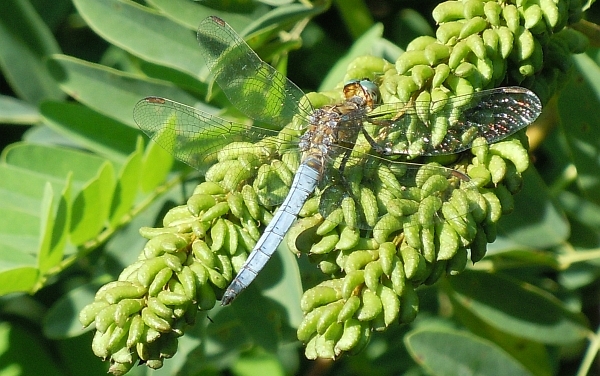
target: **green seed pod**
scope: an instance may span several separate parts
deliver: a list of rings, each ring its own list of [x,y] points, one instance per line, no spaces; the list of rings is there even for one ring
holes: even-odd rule
[[[129,283],[129,285],[117,286],[113,287],[105,293],[104,298],[107,302],[111,304],[115,304],[124,299],[135,299],[140,298],[147,293],[147,289],[143,286],[136,283]]]
[[[382,303],[383,315],[385,326],[389,326],[391,324],[397,319],[400,309],[400,301],[398,297],[393,290],[386,286],[382,284],[378,286],[377,295],[379,296]]]
[[[244,203],[250,214],[255,220],[259,220],[261,217],[260,205],[259,202],[258,197],[252,186],[248,185],[244,185],[241,190],[242,197],[244,201]]]
[[[103,359],[109,358],[110,354],[107,347],[108,342],[112,333],[112,330],[108,330],[102,331],[97,330],[92,341],[92,348],[94,355]],[[113,328],[117,326],[112,322]]]
[[[341,250],[350,250],[357,246],[360,240],[360,231],[347,226],[343,228],[339,237],[339,241],[335,244],[334,248]]]
[[[143,321],[147,326],[156,330],[162,333],[167,333],[171,331],[171,326],[170,322],[165,319],[158,316],[152,311],[147,307],[142,310],[141,316]]]
[[[466,22],[465,20],[458,20],[456,21],[441,23],[436,31],[436,36],[437,40],[446,45],[451,45],[455,43],[463,27]]]
[[[435,88],[441,87],[444,82],[447,78],[450,72],[450,67],[446,64],[443,63],[438,65],[435,68],[435,72],[434,76],[432,80],[432,87]]]
[[[490,155],[489,161],[486,168],[490,171],[493,184],[497,184],[502,181],[506,173],[506,164],[505,160],[497,155]]]
[[[302,342],[307,343],[316,332],[317,328],[318,322],[321,316],[326,308],[326,306],[321,306],[307,312],[306,313],[297,329],[297,338]]]
[[[516,168],[516,170],[520,173],[524,172],[529,166],[529,156],[526,149],[516,140],[509,140],[490,145],[490,153],[499,156],[512,162]]]
[[[316,345],[317,339],[321,336],[315,335],[309,339],[306,343],[305,348],[305,357],[309,360],[316,360],[318,357],[316,347]]]
[[[506,4],[503,8],[502,12],[502,16],[504,19],[508,28],[512,33],[517,34],[520,24],[520,16],[516,6],[512,4]]]
[[[522,9],[522,14],[524,21],[524,27],[527,29],[532,29],[537,25],[542,22],[543,17],[543,13],[540,6],[536,3],[532,3]]]
[[[95,301],[87,305],[80,311],[79,316],[79,320],[83,327],[86,327],[93,323],[98,313],[109,305],[109,303],[103,300],[104,301]]]
[[[437,256],[437,260],[448,260],[453,258],[458,250],[459,246],[459,237],[455,230],[446,222],[442,222],[436,225],[436,231],[439,243],[439,247]]]
[[[457,210],[453,205],[448,202],[444,202],[442,206],[442,213],[444,217],[446,223],[453,227],[453,228],[459,235],[465,239],[471,239],[475,231],[472,227],[473,225],[467,222],[466,218],[468,214],[460,214]]]
[[[315,350],[317,358],[326,359],[333,359],[335,355],[334,345],[333,341],[329,341],[324,335],[316,335]]]
[[[360,188],[360,201],[366,224],[370,227],[373,227],[376,223],[379,217],[377,202],[377,198],[371,189],[364,186]]]
[[[334,230],[328,234],[324,235],[320,241],[312,246],[310,250],[310,254],[325,254],[330,252],[334,250],[336,246],[340,239],[340,237],[337,232]]]
[[[226,236],[227,238],[228,229],[226,224],[223,218],[219,218],[214,224],[211,229],[211,233],[212,243],[211,248],[213,252],[217,252],[219,250],[224,247]]]
[[[430,66],[434,66],[447,59],[448,59],[450,52],[450,47],[438,42],[434,39],[433,41],[426,46],[424,50],[426,58]],[[434,68],[430,67],[435,74],[436,71]]]
[[[360,298],[356,294],[351,296],[345,300],[344,304],[338,315],[337,320],[339,322],[345,322],[351,319],[352,317],[359,308],[361,304]]]
[[[514,38],[514,34],[508,27],[504,26],[500,26],[496,31],[498,35],[499,39],[498,39],[500,54],[503,59],[508,58],[513,49]]]
[[[220,202],[204,212],[200,218],[201,222],[210,222],[215,219],[223,216],[229,212],[229,205],[225,200],[224,202]]]
[[[349,272],[344,276],[343,280],[342,291],[341,289],[343,299],[348,299],[355,294],[357,289],[364,284],[365,277],[364,274],[364,270],[354,270]]]
[[[419,50],[423,50],[430,45],[437,42],[436,39],[430,36],[420,36],[415,38],[407,45],[406,50],[407,51]]]
[[[366,286],[372,291],[376,291],[380,283],[380,278],[383,273],[383,269],[380,260],[376,260],[371,262],[370,262],[365,266],[364,271],[364,281]]]
[[[377,176],[378,178],[386,189],[391,192],[392,195],[396,197],[402,197],[403,188],[394,174],[389,167],[383,164],[380,164],[377,169]]]
[[[173,314],[173,309],[169,308],[155,297],[150,297],[147,302],[147,306],[153,313],[162,318],[166,320],[170,320],[174,317]]]
[[[385,242],[380,245],[379,250],[379,261],[381,265],[383,273],[388,276],[389,276],[392,270],[394,257],[397,251],[395,245],[391,242]]]
[[[397,60],[395,65],[397,71],[399,75],[403,75],[416,65],[427,65],[428,63],[425,53],[421,50],[415,50],[411,51],[405,51]]]
[[[217,271],[213,269],[207,269],[209,277],[210,282],[215,286],[220,289],[224,289],[228,286],[229,282],[229,280],[225,278],[222,274]]]
[[[193,216],[189,209],[187,205],[182,205],[170,209],[163,218],[163,226],[168,227],[172,225],[182,221],[186,221],[194,217]],[[143,233],[142,236],[146,237]]]
[[[356,205],[355,201],[350,197],[344,197],[341,204],[342,211],[344,215],[344,221],[349,227],[356,228],[358,227],[358,221]]]
[[[432,224],[435,220],[438,211],[442,206],[442,200],[437,196],[426,196],[421,202],[419,206],[418,215],[418,222],[420,226],[428,226]],[[413,242],[413,244],[418,244],[417,242]],[[410,239],[406,238],[408,239],[410,244]]]
[[[488,220],[493,223],[496,223],[500,218],[502,214],[502,207],[500,202],[496,195],[492,191],[488,191],[481,194],[486,201],[487,205]]]
[[[500,26],[500,16],[502,12],[502,9],[498,2],[493,1],[485,2],[483,10],[488,22],[492,25],[497,27]]]
[[[342,208],[338,207],[328,214],[324,221],[319,226],[316,232],[317,235],[323,236],[335,230],[344,220],[344,212]]]
[[[422,275],[425,271],[426,267],[425,260],[421,254],[414,248],[410,246],[406,245],[407,246],[401,246],[400,251],[402,258],[406,279],[415,280]]]
[[[472,35],[477,34],[481,32],[486,29],[488,25],[486,20],[481,17],[475,17],[468,20],[463,26],[459,34],[458,39],[464,39]]]
[[[504,184],[500,184],[495,188],[495,193],[501,204],[502,210],[502,214],[510,214],[514,209],[514,199],[512,194],[508,190]]]
[[[131,324],[130,324],[128,336],[126,341],[126,345],[128,349],[133,348],[141,339],[144,332],[145,325],[141,317],[141,314],[135,314],[131,319]]]
[[[157,293],[157,299],[164,304],[168,306],[179,305],[183,304],[189,301],[189,298],[183,294],[171,291],[164,290]],[[151,327],[153,326],[148,325]]]
[[[362,303],[361,307],[357,310],[357,319],[360,321],[371,321],[381,313],[383,308],[381,300],[377,294],[369,289],[362,289]]]
[[[484,257],[487,250],[487,240],[486,235],[483,229],[479,228],[479,230],[470,245],[471,253],[471,260],[474,264]]]
[[[319,209],[319,197],[317,196],[313,196],[306,201],[303,206],[299,213],[300,218],[301,217],[308,217],[317,214]]]
[[[182,267],[183,267],[182,262],[178,256],[173,254],[166,253],[159,257],[164,258],[166,266],[173,270],[174,272],[178,272],[181,271]]]
[[[418,220],[418,216],[411,216],[411,220],[404,223],[403,230],[404,235],[406,244],[416,249],[420,249],[422,246],[420,236],[420,230],[421,226]]]
[[[421,252],[425,260],[430,263],[434,263],[436,260],[436,251],[435,240],[434,233],[435,235],[434,227],[432,224],[422,227],[421,232],[421,241],[423,246]]]
[[[499,37],[495,29],[485,29],[482,34],[482,38],[485,48],[486,56],[496,57],[498,54]],[[495,2],[489,2],[496,4]]]
[[[470,19],[479,16],[484,16],[484,2],[480,0],[468,0],[464,2],[464,8],[463,12],[464,16],[466,19]]]
[[[343,268],[347,273],[364,268],[368,263],[375,260],[378,256],[377,252],[369,250],[358,250],[352,252],[347,258]]]
[[[209,181],[205,181],[205,182],[200,183],[194,190],[193,194],[200,194],[217,195],[226,193],[226,191],[217,183]]]
[[[430,65],[427,64],[423,65],[417,65],[411,68],[411,76],[413,80],[419,89],[423,88],[426,84],[433,76],[435,72],[433,68]],[[429,59],[429,55],[426,55],[426,58]]]
[[[432,16],[435,21],[439,24],[444,23],[451,21],[463,19],[464,15],[464,4],[460,1],[446,1],[437,5],[432,12]]]
[[[411,284],[407,284],[404,290],[404,294],[400,296],[400,308],[399,319],[400,323],[409,323],[413,321],[418,313],[419,309],[419,301],[418,296],[416,292]]]
[[[118,327],[124,327],[130,316],[140,311],[145,305],[143,299],[124,299],[118,302],[114,315],[115,321]]]
[[[306,291],[305,291],[301,299],[301,308],[303,312],[307,312],[311,311],[317,307],[323,306],[338,300],[342,297],[341,292],[331,287],[320,285],[318,285]]]
[[[543,18],[548,26],[553,29],[557,26],[560,18],[560,13],[558,7],[559,6],[553,2],[555,1],[549,0],[539,0],[539,5],[541,10],[543,14]]]
[[[338,341],[335,346],[336,353],[340,353],[352,349],[358,345],[360,341],[361,337],[364,332],[363,327],[360,321],[353,318],[351,318],[343,322],[344,326],[343,333]],[[368,324],[364,323],[365,327],[368,327]]]
[[[189,266],[183,266],[182,270],[178,274],[177,272],[177,277],[182,285],[184,289],[185,295],[191,300],[196,300],[196,276]]]
[[[527,59],[532,56],[535,48],[535,40],[533,36],[530,31],[522,26],[520,26],[515,34],[516,38],[515,41],[516,53],[516,57],[518,61],[522,61]]]
[[[392,271],[390,275],[390,282],[392,283],[392,287],[395,293],[399,296],[403,295],[406,284],[406,277],[405,268],[403,263],[398,256],[394,256],[392,264]]]
[[[214,291],[211,286],[207,283],[202,283],[204,284],[197,285],[197,304],[199,310],[206,311],[212,309],[216,303],[216,296]]]
[[[317,325],[317,333],[322,335],[326,332],[331,325],[337,321],[338,316],[344,305],[344,300],[339,300],[328,304],[322,312],[318,320]]]
[[[195,239],[192,245],[192,253],[195,259],[199,261],[203,265],[209,268],[213,268],[215,265],[216,257],[214,253],[202,239]]]
[[[431,100],[431,95],[429,91],[422,91],[418,96],[416,100],[420,105],[416,107],[416,111],[417,115],[422,122],[428,123],[429,117],[429,111]]]
[[[235,255],[238,249],[238,234],[237,227],[229,220],[225,219],[224,221],[227,227],[227,234],[225,239],[224,246],[225,250],[227,251],[229,255]]]
[[[480,187],[485,186],[491,182],[491,175],[489,171],[482,165],[473,167],[469,170],[468,174],[474,184]]]
[[[460,247],[456,252],[456,253],[452,258],[448,260],[446,266],[446,270],[447,274],[452,276],[456,275],[460,273],[465,269],[467,262],[467,252],[466,248]]]
[[[454,74],[458,77],[468,77],[476,73],[477,71],[476,67],[472,64],[468,62],[463,62],[455,69]]]
[[[203,211],[214,206],[216,203],[216,201],[212,195],[204,194],[194,194],[188,199],[187,204],[187,209],[192,215],[197,216]]]
[[[485,45],[482,36],[478,34],[473,34],[466,38],[465,40],[470,49],[475,55],[479,59],[485,59],[487,56]]]
[[[464,60],[471,51],[470,47],[465,40],[461,40],[455,44],[453,47],[449,57],[448,65],[451,70],[455,70]]]
[[[447,260],[441,260],[443,261],[438,261],[432,264],[429,264],[428,267],[430,269],[429,274],[423,282],[424,285],[430,286],[434,284],[443,276],[446,271]]]
[[[148,296],[155,296],[161,291],[171,278],[172,274],[173,274],[173,270],[169,268],[165,265],[154,277],[149,285],[148,290]]]

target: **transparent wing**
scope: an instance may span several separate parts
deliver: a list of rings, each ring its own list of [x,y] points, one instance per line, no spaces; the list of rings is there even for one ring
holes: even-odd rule
[[[207,167],[218,159],[228,159],[227,152],[233,158],[241,153],[254,154],[262,154],[266,156],[286,142],[280,137],[276,139],[277,132],[262,128],[230,122],[197,109],[167,99],[156,97],[147,97],[138,102],[134,109],[134,120],[146,134],[178,159],[198,170],[205,171]],[[250,144],[263,139],[262,147]],[[292,142],[291,138],[287,141]]]
[[[462,96],[453,97],[444,101],[430,102],[417,102],[410,104],[384,104],[373,110],[370,115],[374,123],[369,131],[377,147],[375,151],[385,155],[402,154],[414,156],[422,155],[426,156],[457,153],[470,148],[474,139],[478,137],[484,137],[488,143],[494,143],[510,135],[532,123],[541,113],[542,106],[538,97],[532,91],[519,87],[503,87]]]
[[[230,26],[218,17],[212,16],[202,21],[199,26],[197,35],[201,51],[208,67],[218,84],[231,102],[242,112],[253,119],[282,127],[290,122],[295,114],[299,114],[305,117],[310,113],[311,107],[307,100],[302,100],[304,93],[292,82],[260,58]]]

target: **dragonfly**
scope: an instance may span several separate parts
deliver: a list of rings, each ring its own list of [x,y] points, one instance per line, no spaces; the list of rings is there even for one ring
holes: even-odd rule
[[[259,123],[273,127],[237,123],[165,98],[145,97],[134,108],[134,120],[144,132],[180,160],[201,171],[215,161],[217,155],[231,145],[241,148],[268,140],[277,144],[281,154],[291,149],[300,155],[299,163],[287,194],[282,201],[271,202],[280,205],[238,273],[224,292],[220,303],[227,306],[252,283],[274,253],[297,218],[302,207],[312,194],[323,186],[337,184],[342,192],[351,190],[344,181],[355,181],[356,165],[384,164],[393,169],[402,166],[414,167],[411,162],[396,160],[397,156],[432,156],[457,153],[469,149],[475,137],[484,137],[487,143],[497,142],[532,123],[541,113],[542,104],[533,92],[521,87],[503,87],[450,98],[442,103],[433,102],[424,104],[418,102],[381,104],[378,86],[368,79],[351,80],[343,87],[344,97],[339,102],[314,109],[302,90],[278,71],[262,60],[242,38],[222,19],[212,16],[202,21],[198,28],[197,37],[206,65],[226,97],[244,114]],[[327,215],[340,203],[336,200],[322,198],[318,208]],[[441,124],[441,136],[432,134],[432,124]],[[287,127],[296,130],[297,134],[279,132]],[[359,152],[356,146],[359,139],[365,146]],[[166,129],[171,132],[169,137],[164,136]],[[372,222],[363,228],[372,228]]]

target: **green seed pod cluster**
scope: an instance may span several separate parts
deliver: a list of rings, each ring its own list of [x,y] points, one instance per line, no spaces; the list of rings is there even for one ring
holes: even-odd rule
[[[306,355],[310,358],[334,358],[346,351],[358,351],[367,344],[373,330],[382,330],[394,322],[406,323],[412,321],[418,311],[418,297],[414,290],[422,284],[432,284],[445,274],[452,275],[459,273],[465,268],[468,258],[475,263],[485,256],[487,243],[495,241],[497,221],[514,208],[513,195],[519,191],[522,183],[521,173],[527,169],[529,161],[526,142],[518,134],[489,146],[485,139],[472,139],[472,159],[467,166],[451,166],[469,175],[469,183],[457,181],[444,174],[431,173],[430,179],[408,181],[400,174],[379,169],[377,173],[357,178],[360,192],[324,218],[318,218],[316,201],[306,205],[304,216],[288,235],[288,246],[294,250],[307,252],[325,274],[334,278],[306,291],[302,302],[305,318],[298,330],[298,338],[307,344]],[[462,96],[468,101],[470,94],[508,82],[532,88],[546,102],[570,67],[572,53],[584,52],[588,42],[582,34],[564,26],[581,18],[581,1],[544,0],[500,1],[465,0],[443,2],[434,9],[433,17],[440,25],[435,37],[420,37],[414,40],[393,66],[381,59],[361,56],[349,65],[345,79],[364,77],[379,80],[384,103],[417,103],[418,118],[431,126],[430,140],[442,139],[446,132],[443,126],[437,131],[439,120],[451,112],[443,109],[450,97]],[[370,226],[369,217],[376,218],[372,233],[367,237],[356,228],[357,215]],[[420,154],[417,146],[414,155]]]
[[[582,0],[517,0],[505,1],[457,0],[440,3],[433,11],[433,18],[439,24],[435,37],[424,36],[414,39],[396,62],[395,69],[385,68],[379,72],[385,72],[381,89],[384,102],[400,101],[405,103],[414,98],[436,102],[449,96],[470,94],[474,91],[495,87],[507,82],[532,88],[545,104],[572,64],[570,54],[583,52],[588,44],[587,38],[577,31],[567,28],[568,24],[577,22],[581,17],[583,4]],[[352,64],[347,78],[356,77],[356,70]]]
[[[376,160],[358,163],[359,157],[346,160],[343,181],[350,194],[326,187],[317,191],[304,205],[286,240],[291,252],[307,254],[330,279],[306,291],[300,303],[305,315],[296,335],[305,344],[307,358],[335,358],[345,352],[356,353],[366,346],[373,332],[383,330],[395,323],[410,323],[419,310],[418,286],[435,283],[441,276],[461,273],[470,258],[473,263],[485,256],[487,243],[495,241],[497,221],[514,208],[513,196],[521,187],[521,173],[527,169],[529,161],[527,150],[518,134],[491,145],[471,134],[463,135],[472,146],[470,159],[436,159],[452,168],[431,162],[418,167],[414,165],[382,163]],[[174,353],[185,326],[193,323],[198,309],[209,310],[243,264],[278,205],[287,194],[302,156],[290,146],[305,125],[295,121],[276,135],[254,143],[237,141],[223,148],[186,205],[174,208],[164,217],[164,228],[145,228],[140,231],[149,241],[138,261],[124,270],[119,279],[99,289],[95,301],[83,309],[79,319],[86,326],[95,322],[97,331],[93,343],[95,355],[112,360],[111,373],[123,374],[138,361],[156,369]],[[419,37],[409,44],[406,52],[393,64],[374,57],[360,57],[349,65],[345,79],[369,77],[379,85],[384,103],[420,103],[415,113],[422,124],[431,125],[429,134],[414,132],[419,137],[426,137],[434,144],[446,136],[447,118],[453,113],[445,105],[461,102],[448,100],[459,95],[469,101],[471,93],[510,82],[531,88],[546,102],[570,67],[570,54],[584,51],[587,41],[581,34],[564,26],[581,18],[581,0],[526,0],[504,1],[463,0],[440,3],[432,14],[439,26],[436,37]],[[422,145],[413,139],[403,146],[410,129],[401,136],[389,135],[389,141],[411,158],[419,155]],[[306,96],[315,107],[342,101],[340,90],[328,93],[311,93]],[[355,149],[360,152],[370,149],[361,135]],[[332,164],[339,166],[342,156]]]
[[[242,266],[260,234],[257,226],[251,218],[248,208],[244,203],[243,193],[228,193],[217,183],[205,182],[198,186],[186,204],[172,209],[164,216],[162,228],[140,228],[141,235],[149,239],[137,261],[123,270],[117,281],[110,282],[99,289],[93,302],[82,309],[79,318],[84,327],[95,323],[96,331],[92,344],[93,351],[98,356],[111,361],[110,372],[116,375],[124,374],[139,361],[154,369],[162,367],[164,359],[172,357],[177,350],[178,338],[184,334],[186,326],[194,324],[198,310],[210,310],[219,296]]]
[[[529,159],[526,149],[516,140],[505,140],[489,146],[482,137],[474,141],[477,152],[468,166],[462,166],[472,179],[464,180],[434,164],[422,165],[414,175],[393,173],[387,166],[380,166],[375,174],[366,176],[360,183],[362,189],[371,190],[374,201],[356,211],[363,199],[352,205],[354,211],[344,212],[344,203],[324,219],[318,212],[317,198],[310,199],[303,208],[301,218],[289,233],[287,239],[288,247],[294,251],[308,253],[312,261],[318,264],[321,270],[332,278],[305,292],[300,304],[306,315],[297,332],[298,338],[307,344],[306,353],[307,358],[335,358],[344,352],[356,353],[368,343],[372,330],[380,331],[395,323],[409,323],[415,318],[419,307],[415,289],[422,284],[433,284],[444,274],[453,275],[460,273],[466,266],[469,255],[473,262],[479,261],[485,255],[487,243],[495,240],[496,224],[502,215],[510,212],[513,207],[512,195],[520,188],[520,175],[528,166]],[[374,207],[376,220],[371,233],[362,231],[347,224],[358,221],[346,217],[360,215],[361,209]]]

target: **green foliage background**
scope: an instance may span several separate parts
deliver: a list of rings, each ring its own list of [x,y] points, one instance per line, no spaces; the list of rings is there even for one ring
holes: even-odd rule
[[[187,179],[190,171],[140,134],[132,120],[132,107],[143,96],[158,95],[189,104],[204,102],[209,89],[193,31],[207,15],[219,15],[245,36],[256,51],[306,91],[330,89],[342,79],[349,60],[368,53],[394,61],[413,37],[433,33],[434,27],[430,14],[437,2],[405,1],[364,2],[355,0],[306,4],[283,0],[206,2],[196,3],[185,0],[151,0],[142,5],[125,0],[5,0],[0,15],[0,123],[4,146],[0,166],[0,375],[102,375],[108,367],[91,353],[91,331],[83,331],[76,315],[101,285],[113,279],[136,258],[146,241],[137,234],[140,226],[153,226],[166,209],[184,201],[198,181]],[[600,374],[592,364],[600,343],[597,314],[600,267],[600,181],[598,152],[600,148],[600,56],[593,40],[585,54],[574,56],[571,74],[560,93],[548,103],[543,118],[529,131],[535,165],[526,172],[524,189],[515,199],[515,213],[502,219],[499,239],[489,247],[488,256],[469,271],[419,291],[422,311],[413,325],[376,333],[366,351],[333,363],[304,361],[302,345],[293,340],[301,315],[298,303],[302,288],[315,283],[303,259],[298,270],[294,256],[280,252],[253,286],[231,308],[215,308],[181,339],[178,354],[157,372],[138,366],[129,374],[219,374],[225,372],[237,375],[270,374],[457,374],[460,369],[481,374]],[[201,108],[209,111],[231,106],[219,96]],[[593,7],[585,15],[590,22],[599,16]],[[289,31],[287,38],[271,40],[281,30]]]

